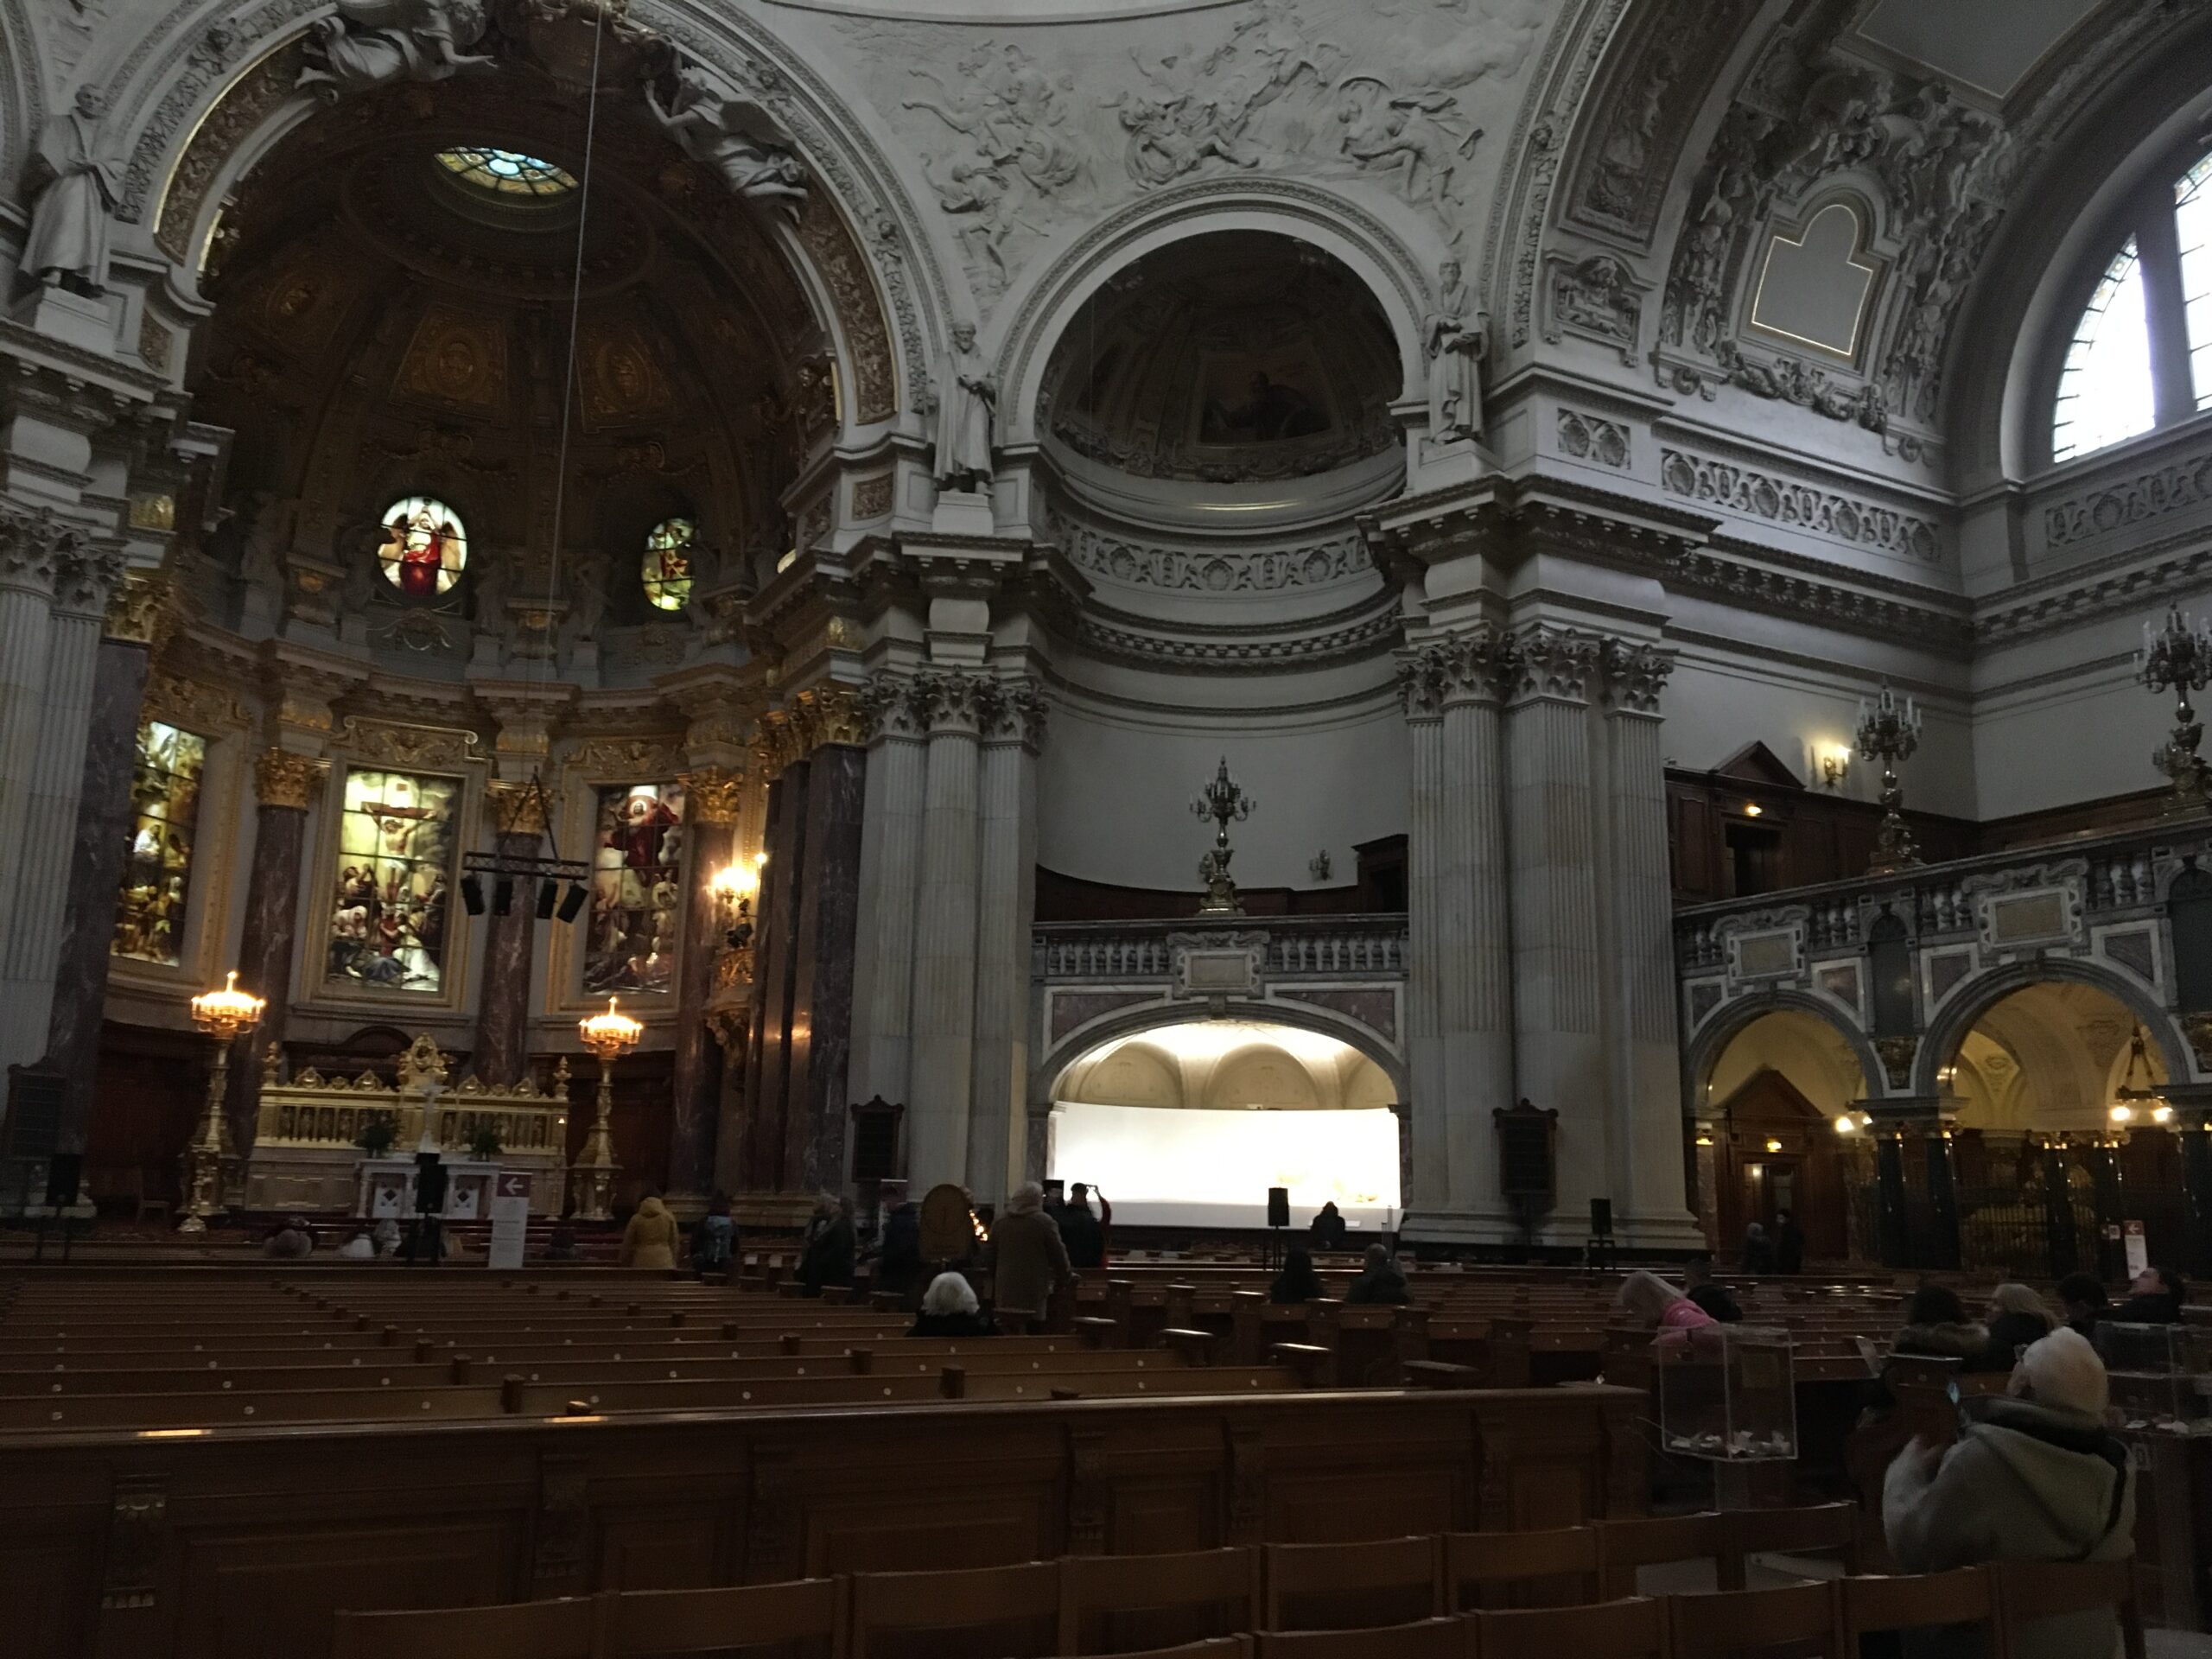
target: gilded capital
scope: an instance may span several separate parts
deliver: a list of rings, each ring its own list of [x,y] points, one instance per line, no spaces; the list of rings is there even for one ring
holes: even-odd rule
[[[798,728],[791,715],[779,709],[764,712],[757,723],[753,750],[763,781],[772,783],[780,777],[785,768],[806,753]]]
[[[740,817],[746,781],[745,773],[733,769],[704,768],[680,772],[677,779],[686,791],[687,814],[696,823],[734,824]]]
[[[104,632],[108,639],[153,647],[158,645],[173,620],[168,606],[169,589],[165,579],[151,575],[127,574],[109,597]]]
[[[486,799],[499,836],[526,836],[535,838],[543,836],[547,831],[549,800],[541,788],[534,788],[528,781],[493,781],[487,785]]]
[[[264,805],[303,810],[310,805],[321,787],[328,764],[321,759],[276,748],[265,749],[256,760],[257,795]]]
[[[868,718],[857,688],[835,683],[823,683],[799,691],[794,698],[793,717],[798,727],[803,749],[808,753],[826,744],[865,745],[868,735]]]

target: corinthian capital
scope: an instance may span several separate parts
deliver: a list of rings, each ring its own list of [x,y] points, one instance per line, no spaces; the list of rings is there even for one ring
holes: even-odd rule
[[[914,696],[925,715],[926,728],[933,734],[943,733],[979,734],[984,721],[984,704],[995,695],[995,683],[982,676],[961,670],[941,671],[925,670],[914,675]]]
[[[1578,702],[1586,701],[1590,679],[1598,666],[1599,640],[1594,636],[1541,622],[1517,631],[1510,639],[1512,696],[1516,702],[1544,699]]]
[[[1018,742],[1034,752],[1042,743],[1048,709],[1039,683],[1031,677],[1020,676],[1007,679],[980,681],[977,699],[980,734],[987,741]]]
[[[61,559],[74,555],[83,543],[82,531],[60,519],[47,508],[29,509],[0,506],[0,584],[52,593]]]
[[[95,546],[80,542],[76,547],[56,556],[53,588],[55,605],[79,614],[105,618],[111,594],[124,577],[126,557],[119,549]]]
[[[1600,658],[1607,702],[1619,710],[1656,715],[1666,682],[1676,665],[1675,652],[1649,644],[1609,639],[1604,642]]]
[[[735,824],[741,813],[746,779],[743,772],[729,769],[707,768],[680,772],[677,779],[686,791],[688,815],[702,823]]]
[[[328,763],[318,758],[276,748],[265,749],[256,760],[257,795],[262,805],[302,810],[309,806],[321,787]]]

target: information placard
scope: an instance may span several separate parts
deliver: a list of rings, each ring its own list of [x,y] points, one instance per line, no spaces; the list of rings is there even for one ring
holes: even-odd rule
[[[514,1269],[524,1266],[531,1186],[531,1177],[524,1172],[500,1171],[494,1176],[490,1212],[492,1229],[486,1264],[493,1269]]]

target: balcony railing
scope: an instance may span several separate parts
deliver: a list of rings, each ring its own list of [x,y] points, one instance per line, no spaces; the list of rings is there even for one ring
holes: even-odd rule
[[[1406,919],[1402,914],[1372,914],[1296,918],[1170,918],[1156,920],[1043,924],[1033,934],[1033,976],[1042,982],[1128,982],[1173,978],[1179,945],[1202,941],[1205,949],[1221,949],[1224,940],[1260,948],[1264,978],[1397,979],[1405,976]]]

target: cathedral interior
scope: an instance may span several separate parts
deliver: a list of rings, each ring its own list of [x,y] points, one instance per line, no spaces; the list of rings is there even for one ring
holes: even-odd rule
[[[525,1233],[608,1262],[637,1215],[807,1239],[842,1205],[872,1241],[902,1201],[960,1193],[976,1233],[1081,1181],[1110,1199],[1116,1249],[1270,1251],[1317,1210],[1452,1272],[1744,1261],[1782,1232],[1824,1271],[2031,1281],[2212,1268],[2212,772],[2193,699],[2212,684],[2212,12],[2194,0],[7,0],[0,36],[0,1261],[72,1237],[165,1263],[250,1254],[288,1216],[340,1236],[444,1203],[460,1237],[525,1199]],[[669,1586],[960,1562],[793,1538],[756,1516]],[[105,1613],[48,1606],[54,1653],[123,1643],[134,1581],[109,1542]],[[550,1495],[532,1533],[547,1595],[662,1585],[547,1548]],[[149,1652],[247,1651],[230,1605],[147,1637]],[[1323,1541],[1258,1522],[1188,1545]]]

